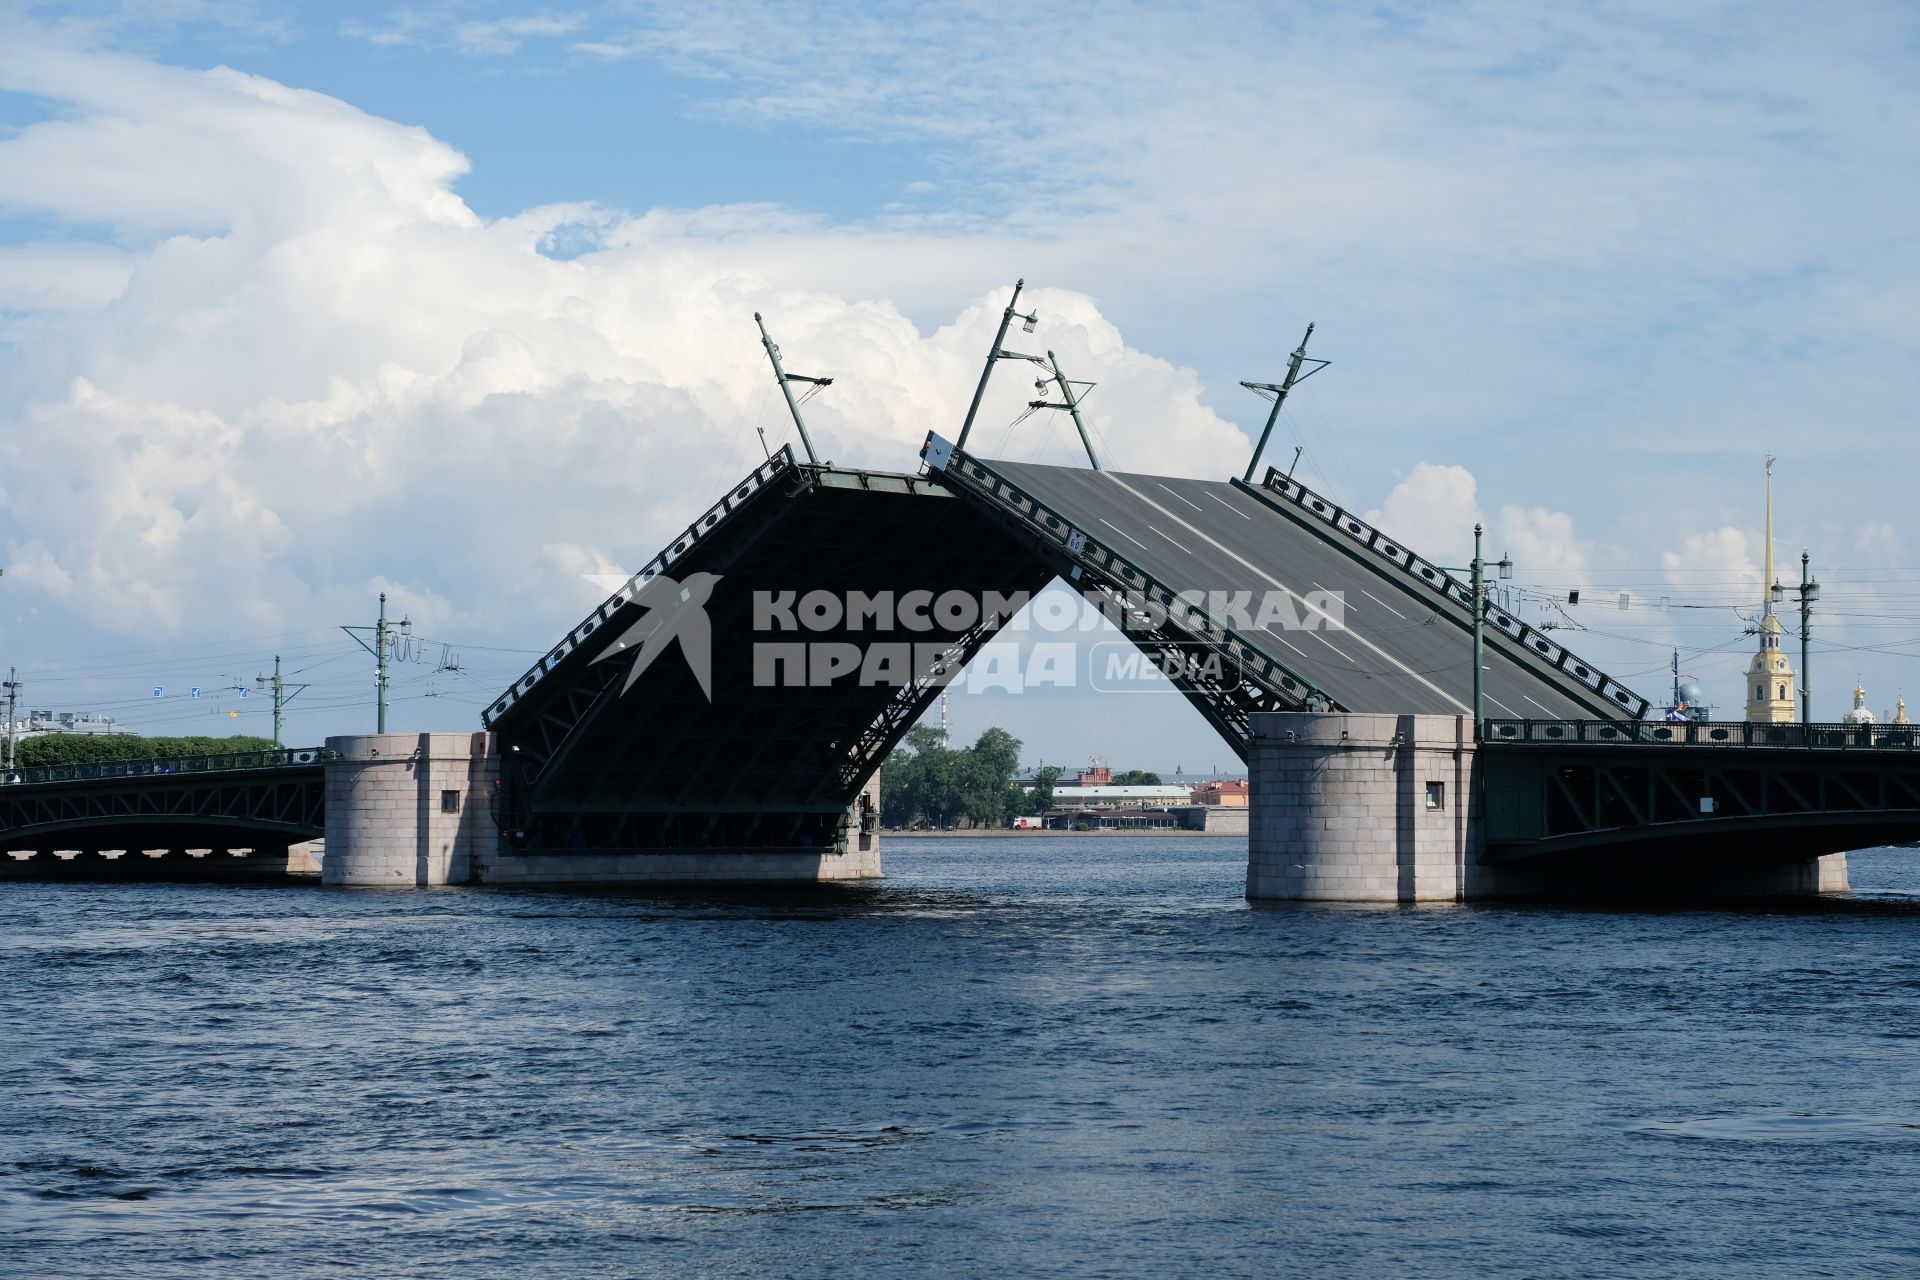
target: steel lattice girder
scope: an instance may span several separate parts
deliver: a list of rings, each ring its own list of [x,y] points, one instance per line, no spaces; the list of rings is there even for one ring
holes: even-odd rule
[[[1920,760],[1901,752],[1878,757],[1856,751],[1814,749],[1731,754],[1723,748],[1690,748],[1665,744],[1592,748],[1514,743],[1482,744],[1480,766],[1488,794],[1487,844],[1489,861],[1507,861],[1610,846],[1642,846],[1656,838],[1688,842],[1693,850],[1833,852],[1886,840],[1920,837]]]
[[[312,764],[262,770],[211,774],[172,774],[0,788],[0,843],[16,848],[44,834],[98,829],[145,828],[157,836],[171,828],[229,828],[307,840],[323,835],[325,822],[324,765]]]

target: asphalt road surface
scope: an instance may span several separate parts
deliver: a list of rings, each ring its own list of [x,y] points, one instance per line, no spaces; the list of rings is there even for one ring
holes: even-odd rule
[[[1470,613],[1381,559],[1377,569],[1336,545],[1337,531],[1308,529],[1230,483],[987,460],[989,466],[1082,530],[1176,591],[1253,592],[1249,613],[1256,624],[1264,593],[1281,592],[1291,603],[1268,611],[1268,623],[1242,632],[1278,661],[1354,712],[1472,714],[1472,697]],[[1485,715],[1496,718],[1591,719],[1609,714],[1597,692],[1578,699],[1572,677],[1547,675],[1488,644],[1485,663]],[[1340,605],[1315,607],[1327,597],[1315,593],[1333,593]]]

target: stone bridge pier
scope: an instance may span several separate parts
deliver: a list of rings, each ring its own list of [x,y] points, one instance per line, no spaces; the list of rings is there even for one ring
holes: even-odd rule
[[[870,779],[846,820],[843,840],[830,847],[796,848],[606,850],[583,847],[531,848],[498,822],[501,775],[494,734],[480,732],[388,734],[328,738],[327,747],[336,754],[326,764],[326,821],[321,880],[330,886],[421,887],[455,884],[604,884],[627,883],[735,884],[847,881],[880,878],[877,777]]]
[[[1731,896],[1802,896],[1847,890],[1846,854],[1815,852],[1817,836],[1752,836],[1750,856],[1707,855],[1689,846],[1688,834],[1636,841],[1629,832],[1613,844],[1553,856],[1489,860],[1488,789],[1505,801],[1495,764],[1474,742],[1471,717],[1433,715],[1275,713],[1252,716],[1249,859],[1246,892],[1248,899],[1393,903],[1446,902],[1493,898],[1612,899]]]

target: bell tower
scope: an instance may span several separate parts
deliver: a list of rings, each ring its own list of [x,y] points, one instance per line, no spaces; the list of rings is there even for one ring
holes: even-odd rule
[[[1746,694],[1746,720],[1753,723],[1792,723],[1795,718],[1795,673],[1780,643],[1784,629],[1774,611],[1775,594],[1779,590],[1774,570],[1772,467],[1776,459],[1770,455],[1766,459],[1766,488],[1763,611],[1759,626],[1759,647],[1748,668]]]

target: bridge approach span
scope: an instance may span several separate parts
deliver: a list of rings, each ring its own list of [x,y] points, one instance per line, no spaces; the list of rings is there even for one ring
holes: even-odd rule
[[[245,850],[284,857],[289,847],[322,837],[325,825],[325,768],[330,752],[312,747],[184,758],[33,767],[14,772],[0,789],[0,874],[33,878],[52,873],[83,875],[113,872],[113,878],[145,872],[165,878],[181,872],[179,856],[150,866],[137,851],[164,848],[182,856],[188,849]],[[100,862],[100,854],[123,850],[118,868]],[[78,854],[74,862],[56,861],[56,851]]]

